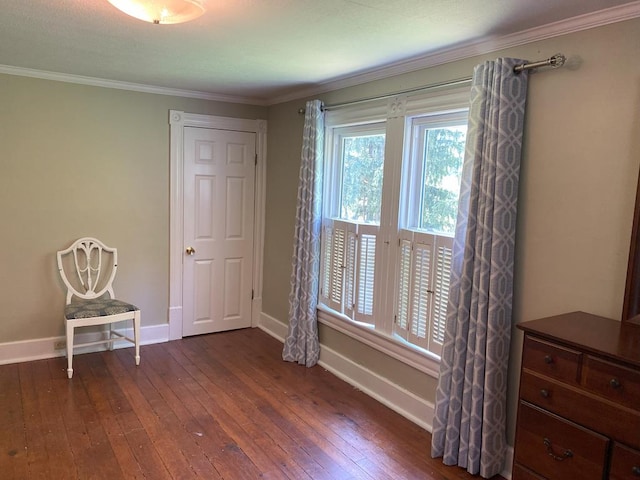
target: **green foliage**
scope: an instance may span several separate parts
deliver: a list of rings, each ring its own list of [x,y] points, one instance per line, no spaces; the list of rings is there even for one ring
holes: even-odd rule
[[[425,152],[419,225],[421,229],[433,232],[453,234],[455,229],[460,182],[466,135],[466,126],[428,129],[425,133]],[[344,137],[342,147],[342,184],[340,218],[351,221],[368,224],[379,224],[381,207],[384,163],[385,134]]]
[[[343,166],[342,177],[341,210],[340,214],[341,218],[362,223],[379,224],[381,207],[384,159],[385,135],[379,135],[344,137],[343,142]]]
[[[462,165],[463,161],[466,135],[466,127],[428,129],[425,134],[425,164],[420,223],[420,228],[430,231],[454,234],[455,229]]]

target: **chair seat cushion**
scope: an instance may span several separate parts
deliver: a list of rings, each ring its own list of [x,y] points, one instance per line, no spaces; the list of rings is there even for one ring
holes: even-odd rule
[[[101,298],[89,300],[79,300],[66,305],[65,310],[65,319],[74,319],[98,317],[112,315],[139,310],[136,306],[116,299]]]

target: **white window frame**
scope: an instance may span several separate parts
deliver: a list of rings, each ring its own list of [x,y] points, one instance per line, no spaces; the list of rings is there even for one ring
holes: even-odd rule
[[[400,196],[400,219],[399,223],[401,227],[413,230],[420,230],[418,220],[420,213],[421,201],[414,201],[416,197],[421,199],[425,166],[422,157],[418,157],[418,153],[424,153],[425,145],[424,146],[425,132],[431,129],[441,128],[461,123],[466,123],[468,113],[467,109],[406,117],[405,140],[406,152],[403,163],[402,183],[404,194]]]
[[[396,310],[397,264],[399,257],[399,242],[408,221],[406,209],[400,208],[401,199],[406,202],[406,195],[401,195],[405,188],[410,188],[410,176],[404,175],[402,169],[410,153],[411,120],[420,116],[441,113],[466,115],[469,97],[469,86],[463,86],[458,88],[412,95],[401,96],[328,111],[325,118],[326,130],[325,161],[329,162],[325,175],[325,199],[323,228],[344,227],[344,221],[334,217],[338,207],[329,182],[336,182],[336,172],[329,164],[336,145],[333,133],[337,130],[346,131],[366,131],[368,124],[386,122],[385,158],[382,212],[380,226],[354,225],[356,235],[364,233],[371,227],[378,230],[374,232],[376,239],[374,313],[372,318],[359,317],[342,302],[340,306],[326,302],[326,296],[322,290],[319,306],[319,321],[328,326],[434,377],[438,376],[440,359],[438,354],[411,343],[397,333],[394,320]],[[321,266],[325,260],[326,246],[323,242]],[[356,241],[356,255],[360,247]],[[418,232],[419,238],[425,233]]]
[[[386,134],[386,122],[382,120],[355,125],[342,126],[332,129],[331,138],[327,141],[325,159],[335,158],[341,153],[343,140],[346,137]],[[323,204],[323,217],[345,220],[340,217],[341,213],[341,192],[330,187],[342,184],[342,173],[341,162],[336,161],[332,161],[327,164],[325,174]]]

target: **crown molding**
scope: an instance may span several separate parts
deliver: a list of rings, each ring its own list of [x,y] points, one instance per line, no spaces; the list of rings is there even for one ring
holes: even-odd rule
[[[196,91],[119,81],[69,74],[31,69],[6,65],[0,65],[0,74],[4,74],[49,80],[107,88],[162,95],[182,97],[233,103],[247,104],[261,106],[266,106],[267,102],[263,99],[248,97],[219,94],[208,92]]]
[[[640,17],[640,0],[606,9],[508,35],[491,37],[466,43],[453,48],[444,49],[372,69],[333,78],[310,87],[293,90],[289,93],[267,99],[263,98],[228,95],[134,83],[24,68],[0,64],[0,74],[15,75],[78,84],[146,93],[261,106],[268,106],[295,100],[391,77],[521,45]]]
[[[393,63],[377,68],[334,78],[307,88],[294,91],[288,94],[270,99],[269,106],[308,97],[331,91],[354,86],[452,62],[513,47],[611,24],[640,17],[640,0],[630,3],[574,17],[542,26],[503,36],[486,37],[480,40],[469,42],[453,48],[445,49]]]

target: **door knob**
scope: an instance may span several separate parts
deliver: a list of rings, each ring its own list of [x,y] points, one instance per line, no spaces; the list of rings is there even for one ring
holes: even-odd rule
[[[189,246],[188,248],[187,246],[186,253],[188,255],[194,255],[195,253],[195,249],[193,247]]]

